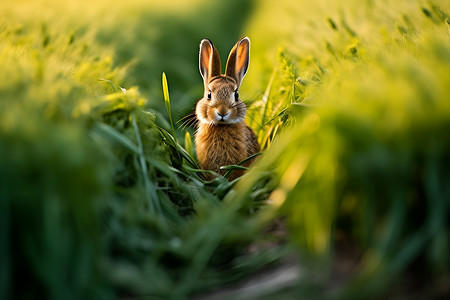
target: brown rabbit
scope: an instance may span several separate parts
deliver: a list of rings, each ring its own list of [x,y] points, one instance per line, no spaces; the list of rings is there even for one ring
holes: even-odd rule
[[[247,110],[245,105],[239,98],[238,90],[247,71],[249,63],[250,47],[250,41],[248,37],[244,37],[236,43],[230,52],[226,67],[225,75],[221,75],[221,63],[218,51],[210,40],[204,39],[200,43],[199,67],[204,83],[204,97],[197,102],[195,114],[198,120],[198,129],[195,138],[198,159],[201,169],[210,170],[223,175],[226,171],[220,170],[221,166],[237,164],[252,155],[261,150],[254,132],[246,125],[245,120]],[[244,174],[244,170],[236,170],[229,179],[230,181]],[[213,179],[212,174],[206,174],[207,179]],[[249,166],[253,159],[244,165]]]

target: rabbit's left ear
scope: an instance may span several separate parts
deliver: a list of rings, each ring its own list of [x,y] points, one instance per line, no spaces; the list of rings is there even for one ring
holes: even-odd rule
[[[200,44],[199,63],[199,69],[204,81],[206,87],[211,78],[217,76],[221,76],[221,65],[219,53],[217,49],[209,39],[203,39]]]
[[[230,76],[236,80],[238,87],[241,85],[242,80],[246,73],[248,69],[250,53],[250,41],[248,37],[244,37],[236,43],[230,52],[227,62],[226,70],[225,72],[226,76]]]

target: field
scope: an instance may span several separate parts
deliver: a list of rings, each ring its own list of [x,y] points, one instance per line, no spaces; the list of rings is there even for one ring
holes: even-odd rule
[[[292,0],[166,1],[79,1],[25,0],[0,2],[0,299],[445,299],[450,293],[450,2],[436,0],[400,1],[296,1]],[[244,35],[251,39],[250,67],[239,93],[248,107],[247,122],[256,133],[262,149],[257,162],[243,177],[229,183],[226,177],[239,166],[228,166],[228,175],[207,182],[198,168],[193,140],[195,128],[182,119],[194,111],[196,101],[203,96],[203,84],[198,69],[198,45],[205,36],[214,42],[224,60],[234,43]]]

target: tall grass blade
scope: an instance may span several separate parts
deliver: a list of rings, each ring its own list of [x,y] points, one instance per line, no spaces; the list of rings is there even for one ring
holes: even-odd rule
[[[111,80],[106,79],[102,78],[97,79],[100,81],[108,82],[114,91],[115,92],[117,93],[118,91],[117,87],[113,84]]]
[[[236,165],[232,165],[222,166],[219,168],[222,170],[227,170],[227,171],[224,175],[225,178],[229,178],[235,169],[236,170],[249,170],[247,169],[249,168],[241,166],[250,160],[262,154],[262,152],[258,152],[248,157]]]
[[[192,140],[189,132],[186,132],[185,135],[185,149],[189,156],[193,157],[194,155],[193,151]]]
[[[170,100],[168,86],[167,80],[165,72],[164,73],[163,71],[162,76],[163,94],[167,112],[168,112],[169,119],[172,131],[172,135],[176,142],[178,143],[172,117],[171,110]]]
[[[121,133],[114,128],[106,124],[102,123],[97,123],[94,127],[94,131],[95,131],[101,135],[109,140],[114,142],[122,146],[130,151],[135,154],[139,154],[139,150],[137,146],[125,135]]]
[[[140,135],[139,129],[136,121],[136,117],[135,113],[132,113],[132,124],[135,131],[137,141],[138,155],[144,183],[145,191],[150,210],[153,212],[157,212],[162,217],[162,212],[158,197],[155,189],[153,185],[150,181],[147,166],[146,159],[144,153],[142,142]]]
[[[192,168],[199,169],[199,167],[195,160],[183,147],[181,147],[173,136],[163,128],[159,127],[158,128],[160,132],[164,138],[166,143],[170,146],[176,151],[175,155],[177,155],[179,159],[184,159],[189,163]]]
[[[262,98],[263,105],[262,110],[261,128],[266,125],[266,120],[268,112],[269,101],[270,93],[272,89],[273,82],[276,74],[277,68],[274,68],[273,72],[272,73],[267,86],[265,90],[264,94]]]

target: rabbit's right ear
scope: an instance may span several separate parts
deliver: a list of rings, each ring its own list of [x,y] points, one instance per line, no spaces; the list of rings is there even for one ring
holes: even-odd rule
[[[213,44],[209,39],[203,39],[200,44],[199,63],[199,69],[204,81],[205,85],[208,84],[209,79],[213,77],[221,75],[221,65],[219,53]]]
[[[246,73],[248,69],[250,56],[250,40],[248,37],[244,37],[237,42],[230,52],[227,63],[226,68],[225,74],[235,79],[236,82],[239,88],[240,87],[242,80]]]

